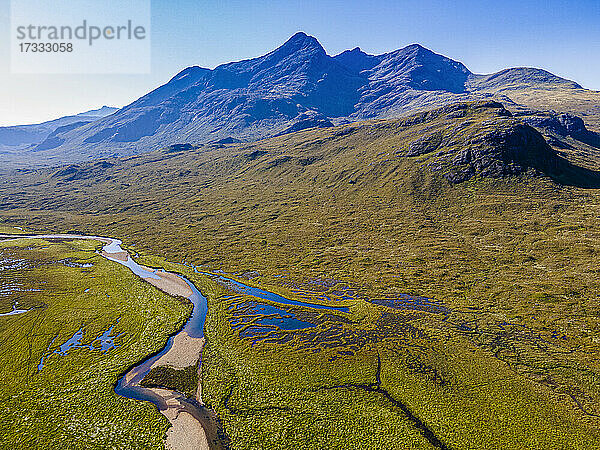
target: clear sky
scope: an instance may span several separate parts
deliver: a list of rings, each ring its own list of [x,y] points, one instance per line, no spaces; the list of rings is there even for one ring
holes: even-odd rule
[[[462,62],[474,73],[491,73],[508,67],[527,66],[544,68],[556,74],[576,81],[587,88],[600,90],[600,0],[370,0],[230,1],[152,0],[152,69],[149,75],[10,75],[9,70],[9,0],[0,0],[0,125],[38,122],[106,105],[123,106],[166,81],[183,68],[194,64],[211,68],[222,63],[259,56],[277,47],[298,30],[316,37],[330,55],[357,46],[370,53],[382,53],[417,42],[437,52]]]

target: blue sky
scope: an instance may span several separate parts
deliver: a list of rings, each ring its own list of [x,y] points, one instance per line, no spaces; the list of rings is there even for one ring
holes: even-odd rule
[[[0,41],[0,125],[37,122],[105,105],[123,106],[162,83],[187,66],[198,65],[211,68],[221,63],[258,56],[275,48],[300,29],[316,37],[330,55],[357,46],[370,53],[382,53],[416,42],[463,63],[474,73],[490,73],[507,67],[524,66],[541,67],[561,76],[577,81],[585,87],[600,90],[600,0],[516,0],[490,1],[486,0],[346,1],[232,1],[152,0],[152,69],[149,75],[10,75],[9,70],[9,40],[6,32]],[[9,30],[9,0],[0,0],[0,29]]]

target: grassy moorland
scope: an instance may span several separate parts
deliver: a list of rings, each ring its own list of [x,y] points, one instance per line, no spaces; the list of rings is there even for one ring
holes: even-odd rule
[[[196,393],[198,385],[198,367],[194,365],[181,369],[176,369],[166,366],[153,367],[141,382],[141,386],[150,388],[154,387],[165,388],[183,393],[188,397],[193,397]]]
[[[174,147],[131,158],[106,160],[52,170],[22,171],[0,184],[1,219],[7,224],[24,224],[39,231],[84,232],[119,237],[137,253],[142,263],[184,273],[208,295],[207,343],[203,357],[203,399],[216,409],[235,448],[331,447],[400,448],[590,448],[600,443],[599,316],[600,192],[594,184],[597,174],[564,164],[558,165],[540,153],[527,162],[530,170],[495,178],[476,174],[459,184],[447,181],[463,168],[462,150],[495,147],[489,133],[516,130],[514,121],[486,108],[469,108],[462,116],[451,113],[306,131],[250,144],[204,147]],[[245,296],[228,297],[224,288],[176,263],[184,260],[208,270],[223,270],[286,295],[335,296],[339,290],[353,291],[349,313],[327,313],[294,306],[285,309],[315,326],[304,330],[270,333],[267,339],[240,336],[241,329],[232,327]],[[404,307],[395,300],[402,293],[437,299],[443,307]],[[435,146],[435,151],[414,152],[415,142],[424,136],[435,137],[419,143]]]
[[[178,329],[189,312],[189,306],[161,292],[133,275],[128,269],[106,260],[95,253],[99,244],[94,241],[65,241],[17,240],[0,242],[0,285],[13,287],[0,296],[0,312],[10,311],[12,302],[18,301],[19,308],[35,308],[24,314],[0,317],[0,439],[4,448],[160,448],[169,422],[152,405],[118,397],[112,388],[123,371],[164,346],[168,335]],[[54,353],[81,328],[83,334],[81,345],[94,345],[94,349],[73,347],[64,354]],[[96,339],[111,328],[115,346],[104,352]],[[37,369],[43,356],[43,368]]]
[[[288,311],[316,325],[315,329],[270,333],[267,339],[241,338],[231,325],[235,315],[231,307],[250,298],[245,296],[232,296],[230,291],[184,266],[142,253],[138,256],[139,262],[181,272],[202,289],[209,299],[209,315],[205,330],[207,342],[203,355],[203,400],[217,411],[235,448],[436,448],[494,448],[585,448],[600,441],[593,418],[588,418],[563,395],[543,383],[532,382],[526,373],[511,364],[509,352],[517,344],[521,363],[528,363],[531,370],[548,375],[559,366],[569,363],[574,374],[578,357],[561,361],[559,353],[569,353],[571,344],[562,344],[548,335],[536,335],[536,331],[502,324],[499,318],[482,310],[471,311],[467,308],[447,314],[408,308],[393,309],[375,305],[363,299],[343,302],[351,305],[349,313],[326,313],[299,307],[286,307]],[[295,297],[288,287],[272,285],[271,289]],[[246,283],[263,285],[262,278],[248,281],[238,277]],[[318,294],[335,291],[333,287]],[[551,347],[540,352],[539,346]]]

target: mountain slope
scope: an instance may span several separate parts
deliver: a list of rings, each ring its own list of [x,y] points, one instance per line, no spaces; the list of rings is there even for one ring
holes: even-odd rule
[[[357,89],[363,82],[329,56],[314,38],[298,33],[276,50],[260,58],[222,65],[211,71],[199,68],[185,69],[168,83],[127,106],[113,117],[68,134],[67,139],[74,139],[84,146],[106,147],[111,145],[126,152],[129,148],[142,145],[155,146],[184,141],[213,140],[234,136],[255,139],[263,136],[266,130],[275,135],[291,125],[291,121],[314,120],[330,116],[341,116],[351,113],[353,105],[358,98]]]
[[[298,32],[280,47],[261,57],[222,65],[212,70],[194,67],[183,70],[168,82],[110,116],[96,122],[72,129],[61,130],[48,142],[37,148],[36,158],[58,161],[79,161],[113,155],[130,155],[178,143],[207,143],[231,138],[251,141],[311,127],[318,127],[374,118],[393,118],[459,101],[502,98],[513,111],[519,108],[519,103],[538,109],[553,107],[560,112],[582,112],[584,102],[576,96],[595,99],[596,93],[582,89],[579,85],[539,69],[516,68],[489,75],[474,75],[461,63],[435,53],[417,44],[381,55],[369,55],[356,48],[332,57],[328,55],[316,39]],[[556,98],[570,98],[572,93],[575,101],[559,103]],[[586,112],[595,125],[596,111]]]
[[[173,189],[185,189],[190,183],[189,174],[200,186],[210,180],[209,185],[231,183],[242,191],[246,181],[251,180],[254,186],[266,181],[287,186],[291,182],[296,189],[326,188],[330,190],[371,190],[378,186],[406,183],[411,179],[426,179],[440,186],[450,186],[476,180],[544,176],[564,185],[600,188],[599,173],[573,164],[549,145],[537,130],[513,115],[499,103],[486,101],[452,104],[403,118],[360,122],[317,130],[312,128],[253,143],[218,143],[204,146],[174,145],[146,155],[123,158],[113,158],[24,173],[38,173],[42,181],[52,186],[51,192],[60,187],[92,189],[84,196],[85,200],[101,185],[119,183],[130,186],[142,183],[147,171],[161,173],[160,167],[170,167],[163,181]],[[540,116],[526,116],[527,121],[550,132],[598,137],[576,126],[579,122],[568,117]],[[3,208],[8,209],[26,199],[4,199]],[[121,208],[121,198],[113,207],[105,204],[102,208]],[[37,207],[33,198],[26,201],[32,207]],[[99,197],[96,202],[113,201]],[[596,154],[595,163],[600,165],[600,158]],[[173,166],[171,160],[179,161]]]
[[[478,91],[483,90],[501,92],[506,91],[517,90],[525,88],[544,88],[542,87],[556,88],[561,87],[571,89],[584,89],[579,85],[572,81],[561,78],[551,73],[541,69],[529,68],[511,68],[489,75],[470,75],[468,82],[469,90]]]

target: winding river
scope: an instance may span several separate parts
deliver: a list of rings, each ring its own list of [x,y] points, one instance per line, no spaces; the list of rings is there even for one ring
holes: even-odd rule
[[[139,265],[121,246],[121,240],[105,237],[66,234],[28,235],[0,235],[3,239],[90,239],[105,243],[100,253],[104,258],[128,267],[134,274],[167,293],[188,298],[193,304],[192,313],[180,332],[170,337],[162,350],[131,369],[119,379],[115,389],[116,393],[127,398],[153,403],[168,419],[173,424],[167,433],[166,442],[168,448],[203,448],[218,449],[227,447],[226,437],[222,434],[215,412],[204,406],[201,397],[201,358],[204,341],[204,324],[208,310],[206,297],[188,280],[180,275]],[[141,382],[151,369],[160,365],[166,365],[184,368],[197,364],[199,376],[198,391],[195,398],[188,398],[179,392],[160,388],[149,388],[141,386]],[[281,304],[347,312],[349,308],[322,305],[285,298],[277,294],[245,284],[223,275],[206,272],[200,272],[194,267],[196,272],[209,276],[227,286],[234,292]],[[15,310],[2,315],[24,314],[29,310],[18,310],[15,305]]]

